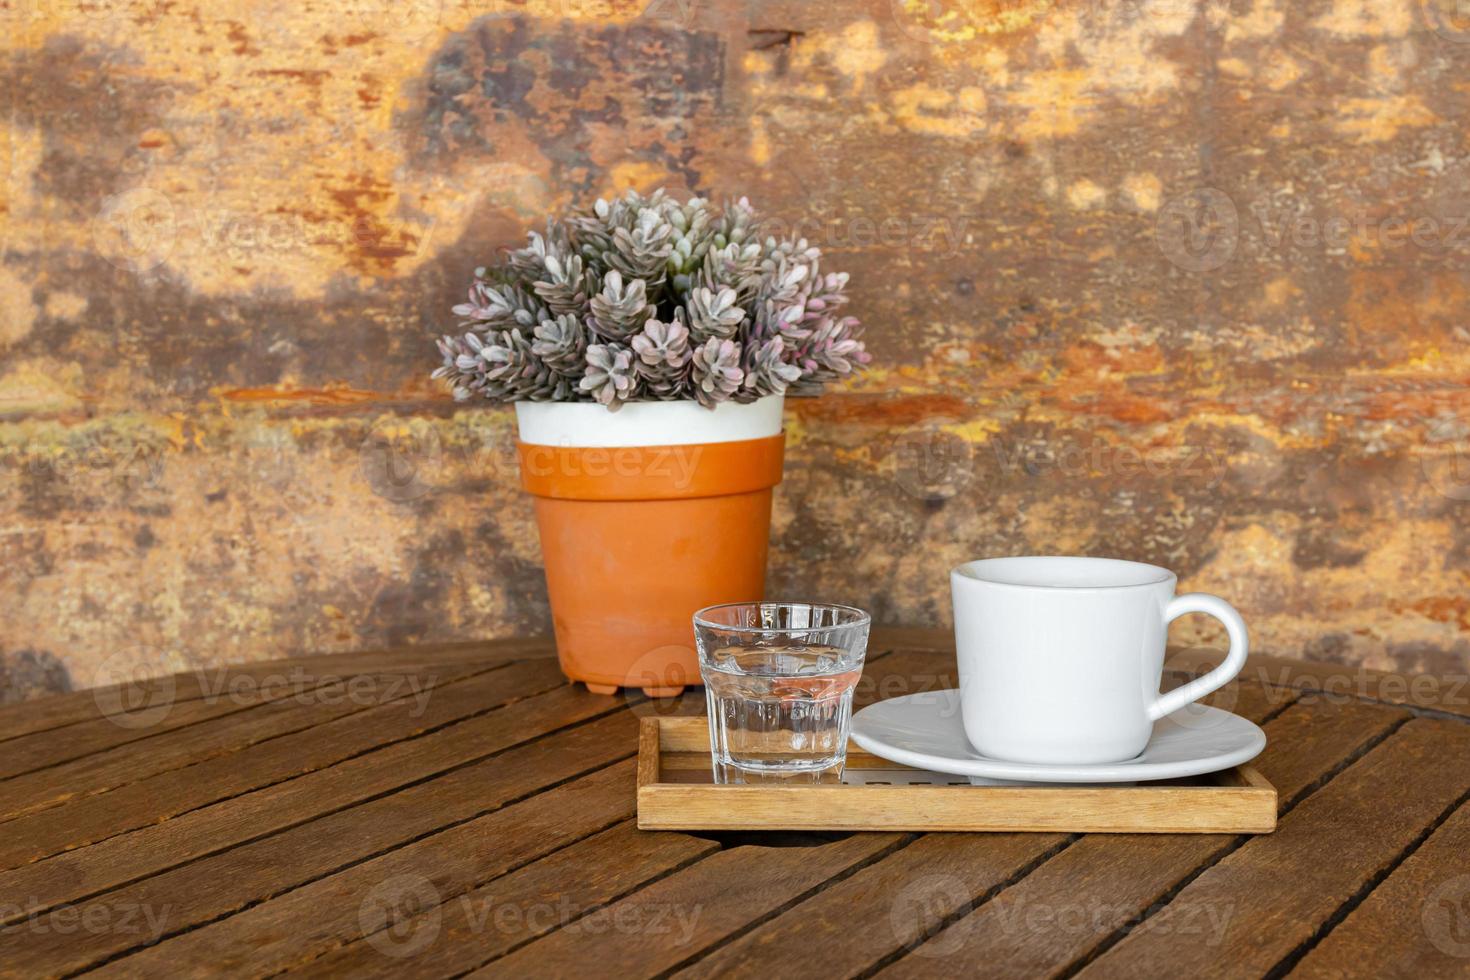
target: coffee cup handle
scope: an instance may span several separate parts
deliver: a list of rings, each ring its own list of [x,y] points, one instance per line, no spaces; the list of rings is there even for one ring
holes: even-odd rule
[[[1199,700],[1234,679],[1245,665],[1248,652],[1248,635],[1244,620],[1230,604],[1215,596],[1202,593],[1191,593],[1178,596],[1171,600],[1165,611],[1165,627],[1180,616],[1191,613],[1204,613],[1222,621],[1230,641],[1229,651],[1223,663],[1205,675],[1165,694],[1159,694],[1148,708],[1149,720],[1157,720],[1187,705]]]

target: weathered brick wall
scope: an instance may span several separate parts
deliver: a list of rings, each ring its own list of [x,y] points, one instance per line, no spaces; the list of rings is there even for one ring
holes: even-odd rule
[[[1132,556],[1176,567],[1186,587],[1223,593],[1245,611],[1261,649],[1356,662],[1460,670],[1470,654],[1470,395],[1470,278],[1470,19],[1453,0],[781,0],[402,0],[0,0],[0,176],[0,698],[94,682],[102,665],[150,669],[545,629],[536,534],[511,466],[508,412],[457,408],[429,381],[431,343],[473,267],[551,210],[629,185],[749,196],[768,213],[795,220],[849,272],[878,368],[842,393],[791,407],[788,478],[778,497],[771,592],[855,601],[888,622],[947,622],[946,568],[965,558],[1026,551]]]

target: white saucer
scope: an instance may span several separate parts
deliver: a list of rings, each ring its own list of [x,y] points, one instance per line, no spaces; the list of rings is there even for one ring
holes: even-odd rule
[[[984,757],[971,747],[964,733],[957,689],[914,694],[878,702],[855,713],[851,723],[851,739],[866,752],[890,761],[940,773],[1028,782],[1107,783],[1173,779],[1228,769],[1254,758],[1266,745],[1265,733],[1256,724],[1224,710],[1202,705],[1190,705],[1156,722],[1150,739],[1141,756],[1121,763],[1085,765],[1053,765],[1010,762]]]

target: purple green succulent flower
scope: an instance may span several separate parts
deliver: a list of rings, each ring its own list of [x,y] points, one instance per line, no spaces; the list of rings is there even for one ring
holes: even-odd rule
[[[437,341],[442,363],[433,376],[445,380],[457,399],[598,401],[613,411],[628,401],[693,399],[710,409],[725,401],[749,402],[768,394],[815,395],[828,383],[854,375],[870,362],[856,318],[846,314],[848,275],[821,269],[821,250],[804,239],[761,238],[761,221],[744,197],[718,209],[696,196],[681,204],[661,191],[646,196],[631,192],[549,224],[497,267],[477,269],[466,301],[452,308],[459,327]]]

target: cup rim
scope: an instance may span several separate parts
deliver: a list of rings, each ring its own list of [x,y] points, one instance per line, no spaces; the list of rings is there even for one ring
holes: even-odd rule
[[[1116,591],[1154,587],[1177,582],[1177,575],[1169,569],[1149,563],[1103,556],[1051,555],[1017,555],[975,559],[955,566],[950,573],[952,583],[962,581],[981,585],[1020,590],[1040,590],[1071,593]],[[1107,565],[1115,568],[1125,566],[1140,572],[1147,571],[1154,574],[1147,581],[1100,584],[1069,585],[1031,582],[1027,583],[982,577],[974,567],[979,565],[1017,562],[1022,561],[1060,561],[1089,563],[1098,566]]]
[[[704,607],[693,613],[694,626],[734,633],[766,633],[776,631],[795,634],[818,632],[835,632],[867,627],[871,624],[871,615],[858,607],[836,603],[784,600],[760,600],[754,601],[720,603]],[[837,611],[854,615],[849,621],[829,625],[806,627],[741,626],[714,622],[705,617],[718,610],[751,607],[767,608],[800,607]]]

